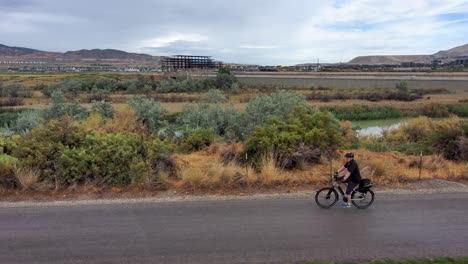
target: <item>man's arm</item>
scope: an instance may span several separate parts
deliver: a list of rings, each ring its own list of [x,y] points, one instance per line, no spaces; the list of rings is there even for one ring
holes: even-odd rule
[[[345,175],[343,179],[343,181],[346,181],[349,177],[351,173],[351,172],[348,171]]]
[[[341,168],[336,171],[339,173],[341,173],[345,168],[343,165]]]

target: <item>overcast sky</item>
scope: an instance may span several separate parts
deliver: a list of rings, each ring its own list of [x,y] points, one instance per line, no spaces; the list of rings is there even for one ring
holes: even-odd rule
[[[393,55],[416,54],[429,54],[468,43],[468,1],[454,0],[433,1],[429,0],[329,0],[325,1],[305,0],[238,0],[234,1],[214,0],[152,0],[81,0],[77,1],[59,0],[0,0],[0,44],[27,47],[50,51],[62,51],[98,48],[110,48],[156,55],[190,54],[195,55],[210,55],[219,61],[271,65],[287,65],[316,61],[319,57],[321,62],[345,62],[357,56],[379,54]]]

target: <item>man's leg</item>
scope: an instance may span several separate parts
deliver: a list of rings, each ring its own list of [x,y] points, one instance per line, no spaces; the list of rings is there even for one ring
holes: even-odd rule
[[[348,181],[346,191],[345,193],[347,198],[347,205],[343,204],[342,207],[351,207],[351,194],[353,190],[356,186],[358,184],[353,183],[352,181]]]

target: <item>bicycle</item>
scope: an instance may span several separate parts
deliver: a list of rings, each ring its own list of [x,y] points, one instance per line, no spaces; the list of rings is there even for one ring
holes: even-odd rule
[[[334,175],[334,180],[331,187],[325,187],[318,190],[315,196],[315,200],[318,206],[322,208],[327,209],[333,207],[337,203],[339,196],[338,191],[343,198],[343,202],[347,202],[347,198],[339,183],[340,183],[343,177],[339,177],[338,173],[336,171]],[[364,209],[369,207],[374,201],[374,192],[370,189],[372,186],[372,182],[368,179],[362,179],[359,184],[358,188],[351,193],[351,201],[353,205],[360,209]]]

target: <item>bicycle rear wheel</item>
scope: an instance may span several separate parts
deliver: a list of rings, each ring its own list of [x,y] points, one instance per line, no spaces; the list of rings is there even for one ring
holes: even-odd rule
[[[374,201],[374,192],[370,189],[365,193],[357,191],[356,191],[351,194],[351,198],[353,205],[360,209],[365,209],[369,207]]]
[[[339,197],[337,192],[334,188],[330,187],[326,187],[317,191],[316,195],[315,196],[315,200],[318,206],[322,208],[327,209],[335,205],[338,200]]]

